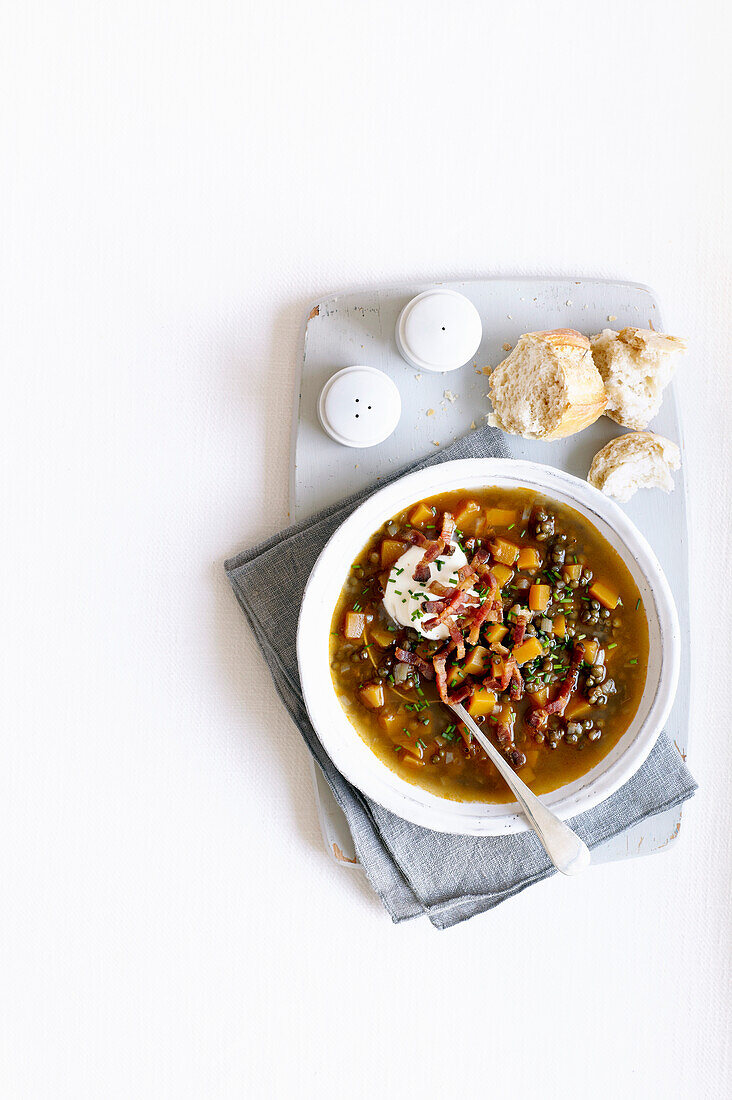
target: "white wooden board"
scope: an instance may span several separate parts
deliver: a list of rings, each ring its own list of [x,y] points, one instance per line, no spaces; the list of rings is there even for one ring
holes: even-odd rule
[[[314,305],[306,321],[299,402],[295,411],[291,489],[292,520],[297,521],[431,452],[443,448],[481,423],[489,408],[485,367],[497,365],[523,332],[569,326],[591,335],[605,327],[635,326],[665,331],[654,293],[641,284],[594,280],[519,278],[440,283],[467,296],[477,307],[483,322],[483,340],[473,363],[447,374],[420,373],[407,365],[397,352],[393,332],[398,314],[410,298],[436,284],[413,284],[396,288],[344,293],[324,298]],[[362,363],[385,371],[396,382],[402,397],[402,418],[394,434],[379,446],[360,451],[342,447],[324,434],[317,419],[317,399],[324,382],[339,368]],[[683,468],[675,475],[676,491],[668,496],[658,491],[640,492],[624,507],[655,549],[676,597],[686,651],[676,701],[666,728],[681,754],[686,755],[689,709],[687,512]],[[544,443],[505,436],[510,455],[560,467],[585,478],[592,456],[621,429],[605,417],[580,434],[563,441]],[[657,852],[672,843],[680,830],[681,810],[660,814],[603,846],[592,855],[595,863]],[[312,766],[323,836],[329,852],[341,863],[357,865],[348,825],[316,765]],[[674,389],[670,386],[653,429],[683,445]]]

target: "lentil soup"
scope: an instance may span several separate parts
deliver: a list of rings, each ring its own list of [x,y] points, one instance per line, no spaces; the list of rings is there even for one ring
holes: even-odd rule
[[[551,792],[585,774],[609,752],[630,725],[643,693],[648,659],[648,625],[637,587],[622,559],[589,521],[574,509],[526,489],[485,488],[466,495],[464,489],[424,498],[383,524],[353,562],[333,615],[330,642],[331,675],[341,706],[365,743],[394,773],[434,794],[457,801],[509,802],[514,799],[485,753],[444,702],[462,702],[487,735],[536,794]]]

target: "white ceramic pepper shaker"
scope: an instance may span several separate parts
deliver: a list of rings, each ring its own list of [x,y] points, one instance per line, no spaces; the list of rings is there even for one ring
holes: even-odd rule
[[[467,297],[446,288],[434,288],[417,295],[402,310],[397,321],[395,335],[397,346],[403,358],[412,366],[420,370],[439,372],[451,371],[463,366],[476,354],[482,338],[482,325],[477,309]]]

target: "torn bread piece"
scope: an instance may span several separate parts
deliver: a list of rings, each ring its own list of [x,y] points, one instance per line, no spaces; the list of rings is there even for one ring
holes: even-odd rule
[[[673,491],[674,484],[670,471],[680,469],[680,448],[673,442],[652,432],[643,431],[628,433],[615,438],[603,447],[594,457],[587,478],[588,482],[608,496],[622,503],[627,502],[639,488],[661,488],[667,493]]]
[[[593,361],[588,338],[575,330],[564,329],[523,334],[513,350],[492,372],[489,383],[489,394],[494,412],[488,416],[489,423],[507,432],[528,438],[554,440],[576,433],[595,421],[605,411],[606,399],[602,379]]]
[[[608,328],[591,338],[592,356],[604,383],[608,399],[606,414],[621,425],[635,429],[644,429],[660,409],[664,389],[672,377],[679,357],[686,349],[686,342],[680,338],[635,328],[626,328],[617,332]]]

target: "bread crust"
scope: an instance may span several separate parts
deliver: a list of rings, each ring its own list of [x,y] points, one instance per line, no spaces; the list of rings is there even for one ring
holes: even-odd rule
[[[686,342],[680,338],[648,330],[627,327],[617,332],[608,328],[591,337],[592,356],[605,385],[608,398],[606,415],[623,426],[638,430],[644,429],[659,411],[665,389],[671,378],[679,355],[686,350]]]
[[[677,444],[656,433],[648,431],[632,431],[611,439],[593,458],[587,477],[589,483],[604,493],[623,503],[630,499],[637,489],[647,487],[658,487],[669,493],[673,488],[672,470],[680,468],[680,451]],[[630,471],[633,475],[632,482],[622,485],[609,483],[612,475],[618,473],[626,463],[630,465]],[[645,469],[640,469],[640,463],[644,463]]]
[[[606,408],[606,395],[602,379],[592,359],[589,339],[578,331],[569,329],[559,329],[524,334],[508,357],[495,368],[489,383],[489,393],[495,412],[490,421],[505,430],[531,438],[555,440],[577,433],[598,419]],[[561,408],[552,410],[550,424],[541,427],[536,431],[518,431],[509,425],[512,419],[509,409],[501,409],[501,400],[496,387],[511,373],[526,369],[525,357],[528,349],[533,346],[548,369],[559,370],[562,386]]]

